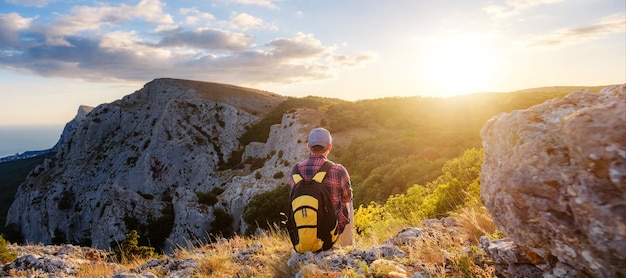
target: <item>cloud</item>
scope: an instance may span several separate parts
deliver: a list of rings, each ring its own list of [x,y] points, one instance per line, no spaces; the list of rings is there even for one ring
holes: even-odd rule
[[[352,57],[344,55],[333,55],[333,62],[342,66],[343,67],[356,67],[360,66],[377,59],[377,55],[374,53],[365,53],[360,55]]]
[[[289,39],[285,38],[279,38],[271,41],[266,45],[272,48],[271,51],[274,56],[283,59],[287,59],[296,58],[300,59],[305,58],[318,57],[327,54],[331,52],[331,48],[325,46],[311,34],[297,33],[294,38]]]
[[[196,8],[182,8],[178,11],[183,15],[186,15],[185,22],[186,24],[193,25],[198,24],[201,20],[204,21],[210,21],[215,20],[215,16],[209,13],[205,13],[200,11]]]
[[[496,4],[485,7],[482,9],[487,13],[497,17],[507,17],[518,13],[523,10],[537,6],[558,3],[566,0],[508,0],[502,5],[498,5]]]
[[[186,31],[181,29],[169,30],[156,33],[162,37],[162,40],[158,43],[160,46],[173,47],[191,47],[214,50],[222,50],[241,51],[247,49],[250,45],[252,38],[250,35],[246,35],[242,33],[236,33],[214,29],[203,29],[198,29],[194,31]]]
[[[277,30],[277,27],[272,25],[267,24],[266,25],[262,19],[252,16],[246,13],[242,13],[238,14],[235,14],[231,17],[230,26],[235,29],[245,30],[252,29],[266,29]]]
[[[615,14],[606,17],[600,20],[595,24],[587,26],[572,28],[558,30],[553,33],[547,34],[537,38],[523,42],[522,45],[526,47],[533,48],[558,47],[574,44],[597,39],[618,33],[624,33],[626,30],[626,14]]]
[[[30,25],[33,19],[31,18],[22,18],[19,14],[15,13],[8,14],[0,14],[0,30],[3,30],[0,33],[0,45],[15,46],[19,45],[19,32],[27,29]]]
[[[163,6],[165,5],[158,0],[143,0],[135,6],[130,6],[123,4],[116,6],[103,5],[96,7],[80,6],[74,7],[69,15],[59,15],[56,20],[47,26],[41,28],[46,30],[46,36],[48,43],[54,44],[67,45],[68,42],[61,38],[81,31],[94,30],[98,30],[104,27],[109,27],[120,26],[136,18],[143,19],[146,23],[163,24],[169,24],[174,22],[170,15],[163,12]]]
[[[375,59],[375,55],[371,53],[352,55],[338,52],[337,47],[326,45],[312,34],[297,33],[290,37],[271,38],[255,43],[255,37],[249,30],[278,28],[260,19],[246,13],[233,13],[229,26],[242,32],[222,29],[210,25],[216,18],[195,8],[182,8],[178,10],[182,22],[175,22],[172,16],[165,12],[165,6],[160,0],[143,0],[135,5],[118,4],[120,5],[76,6],[66,14],[58,14],[50,23],[36,17],[28,18],[15,13],[0,14],[0,67],[7,69],[49,77],[63,77],[94,81],[145,81],[160,77],[171,77],[239,84],[251,84],[289,83],[335,77],[340,70],[363,65]],[[270,1],[236,1],[243,4],[269,5]],[[133,24],[140,22],[143,29],[133,29]],[[220,21],[215,26],[226,26]]]
[[[47,25],[37,24],[35,18],[24,18],[16,14],[1,14],[0,19],[0,66],[18,71],[29,72],[39,75],[73,78],[94,81],[145,81],[160,77],[173,77],[239,84],[289,83],[334,77],[342,69],[361,65],[371,60],[371,55],[359,55],[354,57],[337,52],[335,47],[325,45],[312,34],[297,33],[293,37],[272,39],[260,46],[252,43],[254,37],[249,34],[206,28],[187,29],[183,27],[169,28],[160,27],[159,31],[144,33],[136,31],[122,31],[118,28],[108,31],[90,20],[83,20],[84,26],[69,23],[69,16],[60,16],[59,20]],[[94,13],[114,26],[129,19],[123,15],[115,16],[107,8],[101,7],[97,9],[73,9],[72,17]],[[97,36],[84,30],[96,29],[100,30]],[[50,34],[54,34],[56,40],[50,40]]]
[[[228,2],[233,3],[250,5],[254,5],[266,7],[272,9],[278,9],[278,6],[274,4],[271,0],[224,0],[224,2]]]

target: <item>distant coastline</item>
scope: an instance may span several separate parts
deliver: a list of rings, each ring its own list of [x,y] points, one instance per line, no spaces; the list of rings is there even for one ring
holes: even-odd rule
[[[64,123],[57,125],[38,125],[16,126],[0,126],[0,158],[11,156],[29,151],[37,151],[50,149],[56,144],[60,137],[64,127]]]

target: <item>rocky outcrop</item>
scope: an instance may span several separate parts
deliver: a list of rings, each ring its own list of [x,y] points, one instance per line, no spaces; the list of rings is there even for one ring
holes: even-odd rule
[[[63,130],[59,140],[51,150],[55,152],[68,141],[71,140],[72,135],[77,128],[87,119],[87,114],[92,111],[94,107],[84,105],[80,105],[78,109],[76,116],[69,122],[65,126]]]
[[[94,108],[92,107],[81,105],[78,110],[76,116],[71,121],[66,124],[62,133],[59,140],[51,149],[35,151],[27,151],[20,154],[0,158],[0,163],[30,158],[44,155],[58,151],[58,150],[66,141],[70,139],[71,135],[78,126],[86,119],[86,115]]]
[[[246,146],[243,156],[243,160],[253,159],[259,159],[265,161],[264,166],[248,175],[242,175],[234,176],[230,182],[234,186],[228,186],[224,192],[220,196],[230,209],[235,218],[234,226],[239,228],[239,232],[243,234],[247,227],[242,218],[243,213],[247,204],[252,197],[275,188],[281,184],[286,183],[286,179],[277,179],[273,176],[282,177],[288,177],[291,167],[294,163],[305,159],[309,153],[306,147],[307,136],[310,129],[307,125],[302,123],[298,120],[300,111],[284,114],[280,125],[273,125],[270,129],[270,135],[266,143],[253,142]],[[259,175],[255,175],[258,171]]]
[[[560,99],[555,99],[530,108],[496,116],[487,122],[481,131],[485,155],[481,178],[481,195],[497,226],[525,250],[531,261],[545,271],[545,277],[570,277],[574,276],[617,277],[626,276],[626,85],[603,89],[600,93],[577,92]]]
[[[91,111],[82,106],[74,120],[68,124],[59,143],[55,157],[33,171],[19,188],[7,217],[7,231],[21,235],[23,240],[33,243],[69,243],[107,249],[132,229],[139,230],[142,235],[165,242],[167,250],[178,244],[206,238],[215,218],[214,211],[221,208],[238,220],[249,199],[256,194],[275,188],[281,181],[272,177],[276,172],[288,170],[290,163],[306,154],[305,144],[296,144],[306,138],[296,112],[285,115],[281,124],[273,126],[268,141],[246,152],[246,156],[262,158],[261,179],[246,169],[217,171],[218,167],[240,148],[238,139],[250,125],[257,121],[286,98],[271,93],[227,85],[170,79],[157,79],[145,85],[143,89],[114,102],[100,105]],[[199,204],[197,192],[206,193],[216,188],[223,192],[215,205]],[[237,221],[232,228],[239,229]]]

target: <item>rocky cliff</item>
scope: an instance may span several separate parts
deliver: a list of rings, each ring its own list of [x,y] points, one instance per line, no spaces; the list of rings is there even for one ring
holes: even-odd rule
[[[67,141],[71,140],[71,137],[74,132],[87,118],[87,114],[92,111],[94,107],[83,105],[81,105],[78,109],[76,116],[69,122],[65,126],[59,140],[52,149],[53,153],[54,152],[58,151],[60,147],[64,145]]]
[[[604,89],[600,94],[578,92],[530,108],[496,116],[486,123],[481,132],[485,154],[481,177],[481,195],[497,226],[525,251],[530,261],[545,272],[544,277],[626,277],[626,85]]]
[[[284,181],[272,178],[275,173],[288,171],[289,163],[306,157],[306,146],[295,142],[306,142],[305,126],[298,121],[298,111],[284,115],[281,125],[272,126],[268,142],[239,146],[238,138],[245,132],[246,127],[258,121],[286,98],[267,92],[220,84],[168,79],[157,79],[147,84],[140,90],[114,102],[100,105],[91,111],[81,108],[77,116],[66,128],[56,150],[56,156],[33,171],[19,188],[7,217],[7,228],[30,243],[72,243],[107,249],[117,241],[121,241],[130,229],[136,229],[148,234],[150,238],[164,241],[166,250],[177,244],[206,238],[215,218],[214,210],[219,209],[229,213],[235,218],[234,229],[242,228],[239,219],[249,199],[256,194],[272,189]],[[264,165],[254,172],[245,169],[217,171],[218,167],[240,148],[245,148],[244,156],[263,159]],[[218,188],[218,202],[213,205],[200,203],[196,192],[206,193]],[[256,171],[262,175],[257,179]]]

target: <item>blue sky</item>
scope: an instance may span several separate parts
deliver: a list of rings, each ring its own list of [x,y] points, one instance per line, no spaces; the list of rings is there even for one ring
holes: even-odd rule
[[[312,95],[353,100],[397,96],[447,96],[480,92],[504,92],[535,87],[565,85],[582,86],[626,83],[626,5],[624,0],[441,0],[437,1],[411,0],[388,1],[358,0],[327,1],[315,0],[276,1],[270,0],[173,1],[157,0],[113,1],[57,0],[0,0],[0,64],[0,125],[61,125],[73,118],[80,104],[93,106],[118,99],[139,89],[154,78],[169,77],[226,83],[267,90],[286,96]]]

